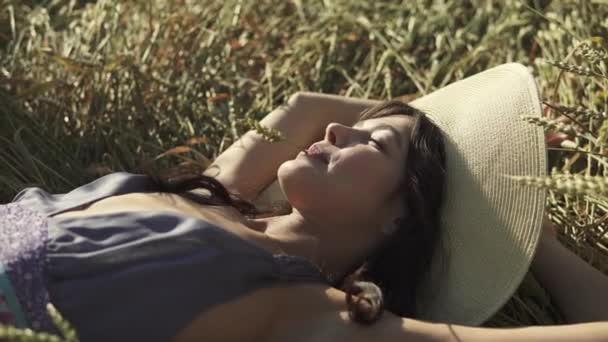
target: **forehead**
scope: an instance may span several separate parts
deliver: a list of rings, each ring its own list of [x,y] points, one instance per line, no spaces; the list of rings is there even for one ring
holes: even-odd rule
[[[392,126],[398,130],[406,133],[413,122],[413,117],[406,115],[399,114],[395,115],[392,115],[362,120],[360,120],[352,126],[361,127],[375,126],[381,124],[388,124]]]

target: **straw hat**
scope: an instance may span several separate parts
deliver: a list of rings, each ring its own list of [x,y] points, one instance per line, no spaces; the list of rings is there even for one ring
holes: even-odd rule
[[[478,326],[500,309],[513,294],[527,272],[540,236],[546,192],[519,186],[504,175],[546,175],[546,152],[543,129],[520,120],[520,116],[541,116],[541,106],[538,90],[533,77],[522,64],[511,63],[498,66],[449,85],[409,104],[423,111],[441,128],[445,135],[447,164],[446,195],[441,219],[443,248],[447,254],[436,254],[428,279],[424,281],[418,299],[419,318],[425,320]],[[276,181],[266,189],[254,203],[261,204],[285,199]]]

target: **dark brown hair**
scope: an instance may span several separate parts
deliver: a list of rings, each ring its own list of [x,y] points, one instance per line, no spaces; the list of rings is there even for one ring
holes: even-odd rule
[[[398,191],[404,194],[404,209],[409,215],[398,222],[399,228],[347,277],[338,286],[346,291],[350,317],[355,321],[364,324],[372,323],[379,318],[385,307],[395,314],[404,317],[417,317],[416,306],[417,289],[430,267],[435,250],[440,247],[440,209],[443,203],[446,168],[445,148],[442,131],[423,112],[400,101],[393,100],[382,103],[361,113],[360,120],[375,118],[392,115],[406,115],[414,118],[414,123],[410,139],[403,183]],[[352,302],[351,295],[357,295],[357,301]]]
[[[375,118],[391,115],[405,115],[413,117],[415,121],[410,140],[403,183],[400,189],[405,196],[404,206],[410,215],[399,223],[399,228],[372,253],[363,264],[355,266],[344,278],[335,280],[332,285],[345,291],[347,295],[347,303],[351,319],[358,323],[369,324],[377,320],[385,308],[400,316],[416,317],[416,300],[417,288],[430,266],[432,256],[438,244],[440,235],[439,212],[444,192],[445,174],[445,153],[442,133],[439,128],[420,111],[400,101],[393,100],[384,102],[361,113],[360,120]],[[254,205],[228,192],[224,186],[213,177],[178,170],[161,176],[151,172],[146,172],[156,183],[162,191],[180,194],[204,204],[233,206],[244,215],[254,217],[260,213]],[[198,198],[188,191],[202,187],[210,191],[212,198]]]

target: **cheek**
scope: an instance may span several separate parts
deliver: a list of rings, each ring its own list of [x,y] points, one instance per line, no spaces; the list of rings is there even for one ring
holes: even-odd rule
[[[337,159],[335,165],[328,171],[331,182],[337,192],[333,196],[339,197],[342,202],[351,204],[353,208],[372,207],[377,207],[385,193],[392,191],[396,183],[395,180],[398,176],[393,164],[376,156],[369,156],[366,158],[346,158]]]
[[[366,183],[373,183],[392,174],[391,165],[385,160],[381,156],[373,155],[356,156],[350,155],[341,156],[337,157],[334,164],[329,168],[328,172],[337,183],[346,182],[352,185],[363,185]]]

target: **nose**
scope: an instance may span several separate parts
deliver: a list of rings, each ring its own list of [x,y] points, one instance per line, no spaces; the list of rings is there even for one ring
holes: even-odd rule
[[[331,123],[327,125],[325,133],[325,140],[329,141],[333,145],[340,147],[348,145],[350,138],[351,140],[354,132],[355,134],[356,129],[339,123]]]

